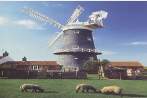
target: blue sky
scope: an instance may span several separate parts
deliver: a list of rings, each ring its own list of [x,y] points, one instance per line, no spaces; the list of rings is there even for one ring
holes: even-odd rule
[[[22,7],[29,7],[47,15],[48,16],[58,21],[62,24],[65,24],[71,15],[73,11],[79,4],[84,7],[85,11],[83,13],[79,18],[80,21],[87,21],[89,15],[94,11],[100,10],[104,10],[109,13],[108,17],[104,22],[104,28],[98,29],[93,33],[95,45],[97,49],[103,52],[103,55],[97,57],[102,59],[106,59],[116,61],[124,60],[139,61],[143,64],[147,66],[147,2],[123,2],[117,1],[119,2],[94,1],[96,2],[86,1],[79,2],[74,1],[66,2],[67,1],[49,2],[42,2],[44,1],[36,2],[26,2],[20,1],[22,2],[0,2],[0,56],[5,49],[10,53],[10,56],[15,60],[20,60],[24,56],[28,57],[28,60],[53,60],[57,59],[52,53],[56,47],[50,48],[48,46],[49,42],[57,35],[58,29],[51,25],[40,22],[36,20],[21,12]]]

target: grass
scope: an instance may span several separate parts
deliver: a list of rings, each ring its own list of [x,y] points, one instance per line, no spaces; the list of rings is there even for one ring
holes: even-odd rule
[[[147,81],[141,80],[97,80],[96,76],[94,75],[90,75],[89,78],[84,80],[84,79],[79,80],[73,79],[62,79],[64,80],[58,79],[28,79],[30,80],[24,79],[1,79],[0,82],[0,98],[120,98],[120,96],[114,95],[107,95],[95,93],[80,93],[76,94],[75,91],[75,86],[80,83],[86,83],[91,84],[98,88],[102,88],[103,86],[112,85],[118,85],[124,89],[123,93],[124,95],[124,97],[122,98],[147,98]],[[25,93],[21,93],[19,89],[19,86],[24,83],[35,83],[41,85],[47,91],[44,93],[30,93],[32,92]]]

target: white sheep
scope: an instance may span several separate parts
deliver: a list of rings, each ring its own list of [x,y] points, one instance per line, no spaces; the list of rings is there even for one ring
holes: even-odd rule
[[[78,84],[76,87],[76,93],[78,93],[80,89],[82,92],[86,92],[84,91],[89,92],[89,90],[94,91],[92,92],[96,92],[96,88],[91,85],[87,84]]]
[[[44,88],[43,90],[39,85],[33,84],[24,84],[20,86],[21,93],[22,92],[28,92],[28,90],[31,90],[33,92],[44,92]]]
[[[100,93],[109,94],[115,94],[123,96],[122,95],[122,88],[118,86],[114,85],[113,86],[109,86],[103,87],[104,88],[100,89]]]

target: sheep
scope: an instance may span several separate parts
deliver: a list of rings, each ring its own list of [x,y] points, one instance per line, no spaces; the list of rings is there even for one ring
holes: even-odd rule
[[[114,85],[112,86],[108,86],[102,88],[102,90],[101,88],[99,92],[101,93],[108,94],[114,94],[122,96],[122,88],[118,86]]]
[[[39,85],[31,84],[24,84],[20,86],[21,93],[22,92],[28,92],[29,89],[33,91],[31,92],[44,92],[44,88],[43,90]]]
[[[91,91],[96,92],[96,88],[91,85],[87,84],[78,84],[76,87],[76,93],[78,93],[80,89],[84,94],[85,90],[87,92],[89,92],[89,90],[93,90]]]

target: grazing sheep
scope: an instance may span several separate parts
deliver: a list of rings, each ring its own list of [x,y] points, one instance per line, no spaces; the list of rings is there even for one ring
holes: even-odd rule
[[[44,88],[43,90],[39,85],[31,84],[24,84],[20,86],[21,93],[22,92],[28,92],[28,90],[31,90],[33,92],[44,92]]]
[[[89,90],[93,90],[91,91],[96,92],[96,87],[95,89],[92,85],[86,84],[78,84],[76,87],[76,93],[78,93],[80,89],[82,92],[86,92],[84,91],[89,92]]]
[[[101,93],[108,94],[115,94],[123,96],[122,95],[122,88],[118,86],[113,85],[115,86],[110,86],[104,87],[101,89],[100,90]]]

